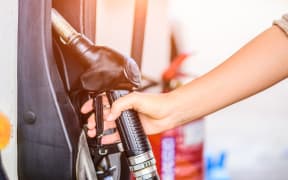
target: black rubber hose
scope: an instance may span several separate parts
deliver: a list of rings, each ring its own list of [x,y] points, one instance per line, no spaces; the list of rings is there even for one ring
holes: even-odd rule
[[[116,120],[116,123],[123,146],[125,152],[128,157],[135,156],[142,154],[151,150],[151,146],[144,132],[144,130],[141,123],[137,113],[133,110],[128,110],[123,112],[122,112],[121,116]],[[125,90],[114,90],[116,91],[112,91],[106,92],[110,104],[111,104],[120,97],[129,93],[129,91]]]

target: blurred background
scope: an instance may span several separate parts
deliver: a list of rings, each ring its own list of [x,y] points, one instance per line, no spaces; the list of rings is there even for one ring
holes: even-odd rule
[[[181,67],[181,71],[191,74],[200,76],[221,63],[254,37],[272,25],[273,20],[278,19],[287,11],[288,1],[284,0],[220,0],[216,1],[210,0],[150,0],[148,6],[147,22],[144,43],[142,70],[144,74],[157,81],[161,81],[161,73],[169,66],[170,50],[170,36],[173,31],[179,52],[192,54]],[[257,179],[285,180],[288,176],[288,110],[288,81],[285,80],[265,91],[213,114],[205,118],[204,142],[205,148],[205,154],[211,156],[223,153],[226,155],[226,162],[225,171],[229,177],[234,180]],[[14,128],[12,142],[16,144],[16,108],[7,102],[16,102],[16,81],[8,81],[2,74],[16,77],[17,70],[13,68],[17,58],[17,0],[12,1],[1,1],[0,12],[0,41],[5,43],[0,43],[0,83],[0,93],[6,94],[0,98],[0,110],[7,114],[13,120],[12,124]],[[130,54],[133,16],[133,0],[99,0],[98,4],[97,19],[96,44],[109,46],[125,54]],[[11,158],[4,155],[10,153],[11,149],[16,148],[15,144],[4,150],[3,159],[12,164]],[[14,162],[16,157],[12,157]]]
[[[222,151],[227,152],[227,168],[229,174],[232,180],[255,179],[276,179],[283,180],[287,178],[288,174],[287,170],[288,164],[288,113],[287,109],[288,105],[287,97],[288,81],[285,80],[263,92],[211,115],[206,117],[205,126],[205,149],[206,153],[216,154]],[[274,19],[278,19],[287,11],[288,1],[282,0],[243,0],[239,1],[235,0],[226,0],[212,1],[207,0],[197,1],[182,0],[178,1],[170,1],[170,9],[173,24],[179,35],[181,50],[185,52],[194,52],[194,56],[189,59],[183,67],[185,71],[195,73],[199,75],[204,74],[225,60],[247,42],[270,26]]]
[[[257,35],[272,25],[273,20],[278,19],[287,11],[288,1],[282,0],[221,0],[217,1],[207,0],[196,1],[192,0],[158,0],[149,2],[145,38],[143,62],[142,70],[144,74],[157,80],[161,78],[161,73],[169,65],[169,34],[173,32],[178,49],[180,53],[190,53],[191,55],[182,66],[182,71],[192,75],[202,75],[221,63]],[[216,156],[222,153],[227,154],[226,168],[229,177],[234,180],[253,179],[272,179],[283,180],[287,178],[288,156],[288,100],[288,81],[285,80],[265,91],[213,114],[205,118],[205,134],[204,141],[206,154]],[[131,31],[125,29],[120,38],[115,31],[116,27],[118,32],[124,28],[119,25],[128,19],[133,20],[126,10],[127,18],[119,17],[117,23],[108,23],[113,19],[105,19],[100,23],[105,24],[103,31],[98,31],[98,43],[109,44],[123,52],[129,53]],[[115,14],[120,6],[133,6],[126,0],[126,4],[111,2],[109,6],[109,1],[102,1],[106,8],[114,9]],[[108,29],[111,31],[108,36],[103,35]]]

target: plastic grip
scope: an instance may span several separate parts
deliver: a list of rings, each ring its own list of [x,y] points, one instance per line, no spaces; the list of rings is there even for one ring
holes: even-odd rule
[[[122,112],[121,116],[116,120],[116,123],[119,133],[123,146],[125,152],[128,157],[135,156],[142,154],[151,150],[151,146],[144,132],[144,130],[140,121],[137,113],[133,110],[129,110]],[[110,91],[106,93],[110,104],[111,104],[120,97],[129,93],[129,91],[123,90],[116,90],[114,91]]]

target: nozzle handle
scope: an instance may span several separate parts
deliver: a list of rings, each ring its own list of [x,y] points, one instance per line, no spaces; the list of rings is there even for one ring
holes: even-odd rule
[[[117,128],[123,145],[124,152],[128,158],[128,162],[130,170],[133,174],[136,180],[160,180],[159,176],[157,172],[156,163],[152,150],[151,146],[146,136],[138,115],[136,111],[132,110],[125,110],[121,115],[116,121]],[[125,90],[115,90],[106,92],[110,105],[119,98],[129,93],[129,91]]]
[[[151,150],[151,147],[144,132],[144,130],[141,123],[137,113],[133,110],[128,110],[123,112],[122,112],[121,116],[116,120],[117,127],[122,141],[124,150],[125,152],[129,157],[141,154]],[[116,90],[112,91],[106,92],[110,105],[111,104],[119,98],[129,93],[129,91],[125,90]]]

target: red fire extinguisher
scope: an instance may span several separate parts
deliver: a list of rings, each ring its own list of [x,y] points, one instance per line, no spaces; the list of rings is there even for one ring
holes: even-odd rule
[[[163,180],[200,180],[204,179],[204,163],[203,159],[204,139],[204,119],[202,118],[189,123],[177,128],[155,135],[149,137],[157,162],[159,174]],[[191,81],[196,76],[190,74],[186,74],[179,71],[180,67],[185,60],[191,55],[188,54],[181,54],[173,60],[169,68],[164,72],[162,77],[163,85],[163,91],[166,92],[170,91],[182,85],[184,80],[185,81],[188,77]]]

